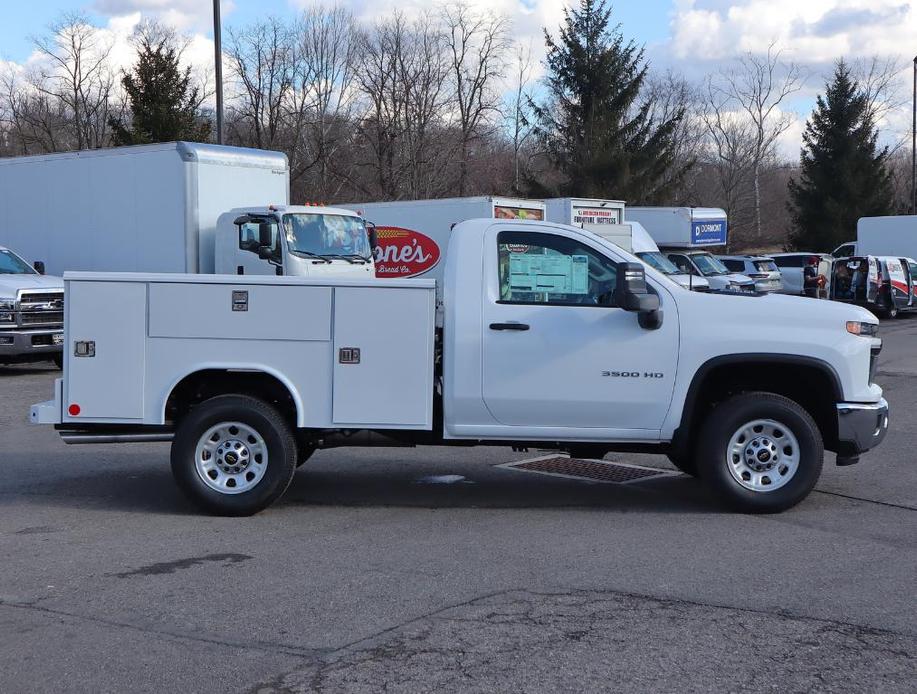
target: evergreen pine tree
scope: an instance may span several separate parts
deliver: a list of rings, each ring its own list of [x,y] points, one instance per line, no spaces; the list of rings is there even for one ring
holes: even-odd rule
[[[131,72],[124,74],[121,81],[129,103],[130,123],[114,118],[110,120],[115,145],[130,145],[183,140],[200,142],[209,140],[210,123],[198,114],[199,88],[191,86],[191,68],[180,69],[180,53],[173,34],[155,25],[145,25],[138,33],[136,41],[138,56]]]
[[[648,71],[643,50],[632,41],[625,42],[619,26],[610,27],[611,9],[604,0],[582,0],[578,9],[565,9],[565,18],[556,42],[545,29],[547,48],[546,81],[550,96],[546,103],[534,106],[535,130],[552,162],[562,177],[562,183],[552,191],[545,185],[533,184],[533,193],[543,194],[555,193],[575,196],[621,198],[633,204],[666,201],[694,163],[676,162],[676,127],[684,115],[684,109],[658,125],[653,122],[651,102],[639,106],[637,101]]]
[[[865,216],[878,216],[892,213],[893,195],[890,174],[886,166],[888,148],[878,149],[878,132],[869,115],[867,97],[851,74],[848,66],[841,60],[836,65],[832,81],[826,85],[825,96],[818,95],[816,108],[807,123],[804,135],[799,179],[789,182],[790,210],[796,225],[789,242],[794,249],[829,251],[844,242],[855,238],[858,218]]]

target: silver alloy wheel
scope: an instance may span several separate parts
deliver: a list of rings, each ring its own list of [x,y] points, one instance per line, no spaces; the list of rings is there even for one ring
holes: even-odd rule
[[[729,442],[726,453],[727,466],[733,478],[743,487],[755,492],[769,492],[777,490],[787,484],[797,472],[801,455],[798,441],[790,429],[777,421],[768,419],[759,419],[744,424],[734,433]]]
[[[202,481],[210,488],[223,494],[239,494],[250,490],[258,484],[265,474],[268,464],[268,450],[264,438],[252,426],[239,422],[222,422],[211,427],[200,437],[195,450],[195,468]]]

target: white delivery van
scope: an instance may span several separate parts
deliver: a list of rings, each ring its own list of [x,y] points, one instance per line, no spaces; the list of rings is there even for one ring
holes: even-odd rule
[[[472,197],[405,201],[350,203],[341,206],[363,215],[366,221],[375,227],[375,248],[374,255],[376,276],[382,278],[422,277],[442,280],[446,251],[453,228],[461,222],[476,218],[493,219],[514,219],[540,221],[545,219],[545,205],[542,201],[504,197],[480,196]]]
[[[289,206],[289,167],[284,153],[195,143],[171,143],[0,159],[0,243],[31,259],[43,261],[48,272],[59,275],[68,270],[226,273],[371,274],[371,262],[332,256],[366,253],[369,241],[362,221],[349,210]],[[303,263],[294,246],[303,244],[320,249],[328,262]],[[276,229],[290,230],[299,220],[316,237],[307,243],[297,230],[294,239]],[[262,250],[256,227],[258,220],[274,223],[274,231],[264,226],[264,241],[271,246]],[[250,217],[245,225],[233,222]]]
[[[833,255],[838,258],[856,256],[884,256],[917,258],[917,215],[898,215],[896,216],[866,217],[858,219],[857,232],[857,241],[843,244],[833,251]]]
[[[448,244],[439,306],[434,280],[81,273],[66,274],[65,368],[50,401],[32,406],[31,422],[55,425],[67,443],[172,441],[171,469],[182,490],[207,511],[232,515],[253,514],[283,495],[296,469],[315,449],[344,446],[436,444],[544,447],[597,458],[614,449],[663,452],[686,473],[699,476],[724,503],[746,512],[775,512],[799,503],[813,488],[822,469],[824,448],[837,452],[839,465],[851,464],[886,436],[888,407],[873,379],[880,341],[877,318],[861,307],[832,302],[806,302],[793,297],[689,292],[607,240],[572,226],[504,219],[477,219],[458,224]]]
[[[552,198],[545,201],[547,221],[574,226],[587,229],[611,241],[625,250],[632,253],[631,228],[624,223],[625,202],[621,201],[601,199],[573,198]]]
[[[723,210],[715,208],[668,207],[629,207],[626,211],[626,221],[635,221],[641,223],[662,251],[683,272],[706,278],[712,291],[755,291],[755,282],[743,274],[732,273],[706,249],[726,245],[727,241],[728,223],[726,214]]]
[[[632,252],[645,263],[668,277],[683,287],[691,290],[705,292],[710,291],[710,286],[706,278],[682,271],[670,261],[666,255],[662,253],[650,235],[639,222],[631,221],[626,223],[631,229]]]

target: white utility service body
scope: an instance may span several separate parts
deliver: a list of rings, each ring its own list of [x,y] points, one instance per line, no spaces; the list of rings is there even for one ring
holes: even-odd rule
[[[710,248],[726,246],[728,238],[728,221],[725,211],[716,208],[670,207],[629,207],[626,211],[626,221],[635,221],[641,223],[658,246],[680,270],[706,279],[712,291],[755,291],[755,282],[744,274],[731,273],[709,252]]]
[[[455,226],[470,219],[514,219],[540,221],[545,219],[545,202],[538,200],[490,196],[381,202],[349,203],[340,206],[359,213],[376,228],[377,244],[374,253],[376,276],[382,278],[424,277],[442,282],[448,244]]]
[[[67,364],[52,401],[32,407],[32,422],[57,425],[67,442],[172,440],[172,470],[185,492],[210,511],[233,514],[253,513],[279,497],[296,466],[317,448],[345,445],[446,444],[535,445],[598,455],[617,448],[663,451],[688,474],[701,474],[733,507],[770,512],[795,504],[808,493],[820,472],[822,440],[846,465],[883,440],[888,408],[872,378],[878,348],[875,317],[859,307],[775,296],[705,294],[687,291],[608,241],[588,231],[564,225],[508,220],[471,220],[457,226],[449,243],[438,310],[433,281],[272,278],[267,277],[69,274],[66,331]],[[748,447],[732,464],[707,447],[724,445],[737,425]],[[751,438],[775,452],[772,460],[752,457]],[[273,467],[243,462],[270,452]],[[442,331],[435,328],[434,311],[442,311]],[[759,420],[771,433],[756,433]],[[776,326],[762,334],[759,325]]]
[[[286,156],[278,152],[197,143],[177,142],[0,159],[0,244],[10,246],[31,259],[43,261],[48,272],[59,275],[67,271],[143,272],[233,274],[237,272],[275,274],[279,266],[286,273],[365,275],[367,270],[340,258],[316,264],[302,264],[286,253],[286,239],[281,238],[284,254],[276,264],[258,257],[257,251],[240,248],[240,230],[231,222],[247,212],[268,213],[268,206],[311,215],[330,215],[335,224],[353,212],[316,207],[296,208],[289,207],[289,167]]]

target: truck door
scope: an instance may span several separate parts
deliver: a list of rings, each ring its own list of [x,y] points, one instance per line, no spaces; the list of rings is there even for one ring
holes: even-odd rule
[[[909,274],[909,269],[906,260],[898,258],[888,260],[890,280],[893,294],[895,298],[895,303],[901,308],[909,308],[912,304],[912,283]]]
[[[664,291],[659,292],[666,310],[664,323],[657,331],[640,328],[636,314],[606,305],[616,281],[616,262],[584,235],[557,230],[547,234],[507,226],[489,231],[485,247],[482,393],[486,408],[499,424],[524,427],[601,428],[644,432],[648,439],[661,427],[671,401],[678,355],[678,320],[674,304]]]

